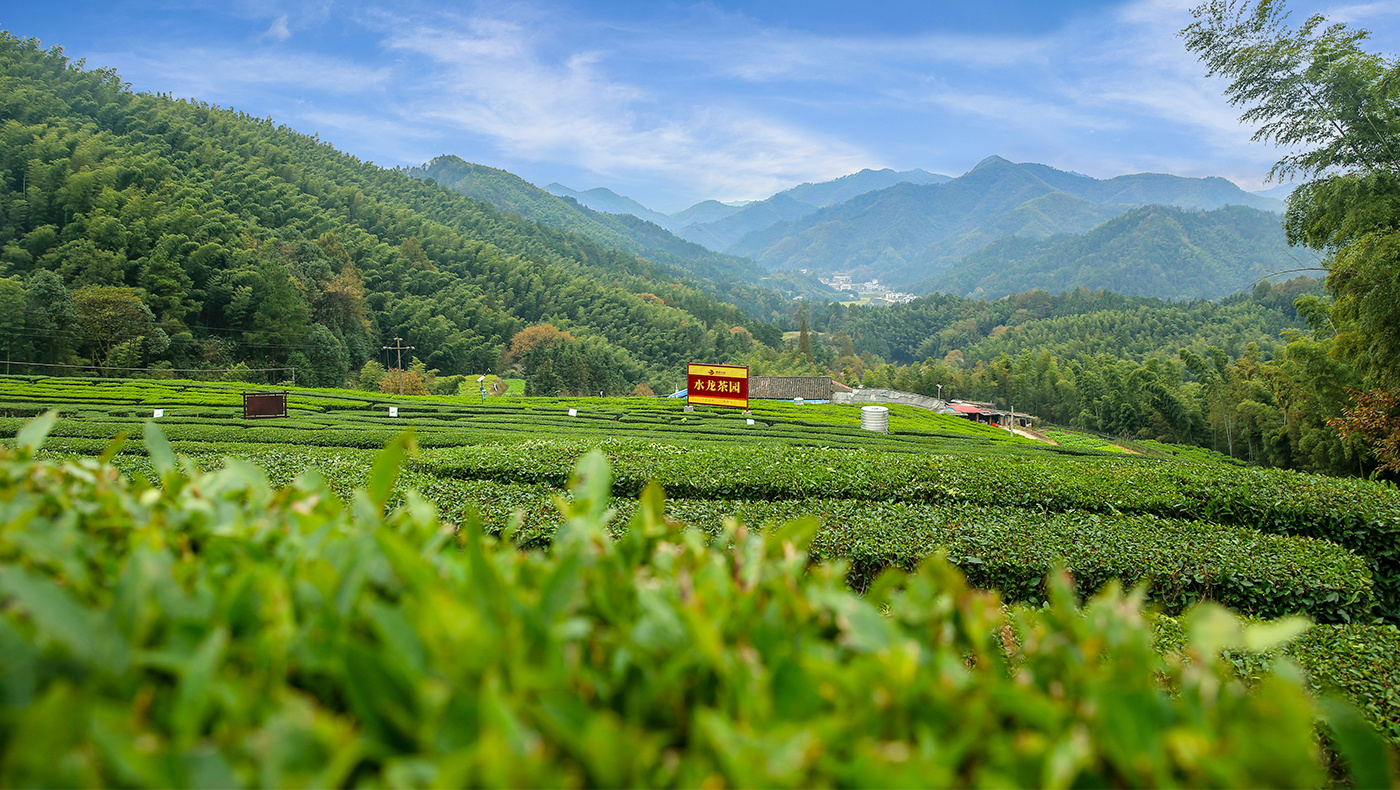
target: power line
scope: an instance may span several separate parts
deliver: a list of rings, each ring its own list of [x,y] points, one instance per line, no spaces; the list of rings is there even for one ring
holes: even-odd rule
[[[77,340],[101,340],[104,336],[67,329],[45,330],[26,327],[9,327],[2,330],[9,334],[40,338],[65,338]],[[207,338],[194,337],[195,341],[212,340],[228,344],[236,348],[304,350],[314,347],[308,344],[298,344],[252,343],[236,338],[211,337]],[[244,332],[252,330],[226,330],[237,332]]]
[[[12,360],[11,363],[17,365],[82,369],[108,370],[145,371],[187,372],[219,373],[224,372],[258,372],[295,371],[294,367],[262,368],[237,368],[213,369],[201,368],[197,369],[181,368],[118,367],[114,366],[79,365],[50,363],[25,362]]]
[[[241,373],[291,371],[292,386],[295,386],[295,367],[266,368],[229,368],[221,369],[159,368],[82,365],[51,363],[26,362],[6,360],[6,373],[11,364],[19,366],[89,370],[99,373],[106,371],[135,371],[151,373],[161,372],[182,373]]]
[[[47,338],[65,338],[82,341],[87,340],[100,340],[107,336],[66,329],[48,330],[25,327],[13,327],[4,329],[10,334]],[[231,338],[207,338],[237,346],[251,348],[276,348],[299,349],[307,348],[307,345],[257,344]],[[135,338],[143,335],[134,335]]]

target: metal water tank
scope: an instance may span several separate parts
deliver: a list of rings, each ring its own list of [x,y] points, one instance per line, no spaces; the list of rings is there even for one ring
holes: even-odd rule
[[[861,407],[861,429],[889,434],[888,407],[871,405]]]

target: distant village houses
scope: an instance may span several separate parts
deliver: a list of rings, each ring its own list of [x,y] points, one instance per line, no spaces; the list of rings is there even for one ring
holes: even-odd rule
[[[842,291],[849,298],[854,300],[866,295],[869,305],[880,306],[912,302],[918,295],[891,290],[881,285],[877,278],[863,283],[852,283],[853,274],[847,273],[835,273],[828,277],[819,277],[819,281],[835,290]]]

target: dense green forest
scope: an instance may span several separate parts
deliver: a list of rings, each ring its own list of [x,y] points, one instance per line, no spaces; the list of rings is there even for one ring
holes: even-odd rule
[[[968,362],[989,361],[1003,353],[1016,354],[1027,349],[1077,357],[1106,353],[1139,361],[1153,355],[1174,354],[1184,346],[1199,350],[1214,344],[1237,357],[1251,341],[1269,350],[1284,330],[1305,328],[1293,303],[1299,296],[1321,293],[1321,281],[1299,278],[1279,285],[1262,283],[1249,293],[1239,293],[1216,302],[1205,300],[1178,302],[1081,289],[1055,294],[1034,290],[995,300],[970,299],[937,293],[900,306],[874,307],[833,304],[809,306],[809,321],[815,329],[826,332],[846,331],[858,355],[868,352],[891,362],[906,363],[942,358],[955,351]]]
[[[523,328],[548,321],[566,332],[569,354],[588,361],[579,389],[617,392],[670,376],[685,360],[723,355],[737,326],[745,337],[776,342],[776,331],[646,260],[501,212],[484,203],[338,152],[325,142],[246,114],[167,96],[133,93],[112,70],[90,68],[8,34],[0,38],[0,312],[9,363],[92,366],[105,373],[124,368],[209,369],[296,368],[300,383],[338,385],[398,336],[426,365],[450,375],[494,370],[509,340]]]
[[[816,304],[799,313],[800,331],[783,352],[755,347],[741,358],[759,375],[830,373],[846,383],[993,403],[1060,424],[1115,436],[1205,446],[1245,462],[1337,474],[1369,474],[1376,465],[1360,442],[1347,442],[1327,420],[1340,417],[1350,400],[1347,387],[1360,387],[1362,376],[1334,352],[1337,340],[1331,305],[1322,295],[1322,281],[1301,277],[1276,285],[1267,282],[1218,302],[1177,303],[1082,289],[1060,294],[1032,291],[988,302],[938,294],[887,308]]]

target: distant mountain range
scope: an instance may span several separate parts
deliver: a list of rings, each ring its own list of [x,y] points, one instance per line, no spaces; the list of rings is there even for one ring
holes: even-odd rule
[[[914,285],[946,272],[965,256],[1007,236],[1021,236],[1040,239],[1063,233],[1080,234],[1137,206],[1156,204],[1206,210],[1234,204],[1267,211],[1279,211],[1283,205],[1275,199],[1249,194],[1223,178],[1188,178],[1158,174],[1140,174],[1100,180],[1036,164],[1014,164],[999,157],[988,157],[964,175],[941,184],[897,184],[752,233],[725,248],[726,253],[748,256],[769,269],[807,268],[828,271],[850,271],[859,279],[875,277],[895,285]]]
[[[874,170],[865,169],[857,173],[821,183],[805,183],[781,193],[797,201],[820,207],[836,205],[859,195],[887,188],[901,183],[924,184],[936,184],[951,181],[952,177],[916,169],[908,171],[895,171],[890,169]]]
[[[676,230],[679,236],[716,250],[726,250],[750,234],[760,232],[785,221],[794,221],[810,215],[825,207],[842,204],[858,196],[889,188],[899,184],[936,184],[951,181],[951,177],[927,172],[919,169],[900,172],[889,169],[867,170],[823,183],[806,183],[777,194],[765,200],[753,202],[724,216],[712,220],[693,222]]]
[[[756,283],[764,274],[751,260],[717,253],[678,238],[661,227],[633,215],[602,213],[588,209],[571,200],[553,195],[506,171],[467,162],[455,156],[439,156],[423,167],[409,169],[409,175],[431,179],[461,194],[482,200],[496,207],[553,228],[583,235],[617,249],[672,265],[694,276]]]
[[[836,298],[837,293],[813,277],[790,272],[771,272],[757,266],[751,259],[722,254],[677,237],[663,227],[633,215],[602,213],[582,206],[572,198],[555,196],[504,170],[467,162],[454,155],[439,156],[422,167],[406,169],[410,176],[433,181],[452,190],[553,229],[586,237],[600,244],[639,257],[662,268],[666,276],[686,280],[720,300],[744,309],[749,315],[769,318],[786,310],[782,302],[795,296],[810,299]]]
[[[900,172],[889,169],[865,170],[827,182],[802,184],[779,193],[765,200],[731,204],[708,200],[669,215],[648,208],[634,200],[602,187],[579,191],[557,183],[550,183],[544,190],[556,196],[569,198],[594,211],[612,214],[630,214],[661,226],[681,237],[719,251],[751,232],[766,228],[777,222],[801,217],[823,207],[838,204],[858,195],[892,186],[898,183],[943,183],[952,179],[948,176],[934,174],[918,169]]]
[[[1099,179],[1034,163],[1014,163],[993,155],[957,178],[922,171],[866,170],[827,182],[803,184],[743,206],[706,201],[669,215],[602,187],[579,192],[556,182],[542,191],[505,172],[442,156],[423,171],[450,187],[545,224],[577,232],[701,277],[755,283],[767,272],[847,273],[918,293],[938,291],[994,297],[1031,288],[1059,290],[1081,286],[1166,298],[1219,298],[1273,272],[1296,268],[1297,252],[1286,248],[1277,214],[1291,184],[1253,195],[1224,178],[1194,178],[1146,173]],[[829,297],[823,290],[807,288],[806,297]]]
[[[432,180],[454,191],[554,229],[583,236],[601,244],[640,257],[665,268],[670,276],[688,279],[720,299],[739,306],[755,315],[773,312],[772,299],[799,295],[809,298],[834,297],[836,293],[811,277],[769,272],[759,267],[750,259],[722,254],[679,238],[662,227],[635,215],[603,213],[586,208],[571,198],[555,196],[506,171],[464,161],[457,156],[439,156],[422,167],[407,169],[410,176]]]

